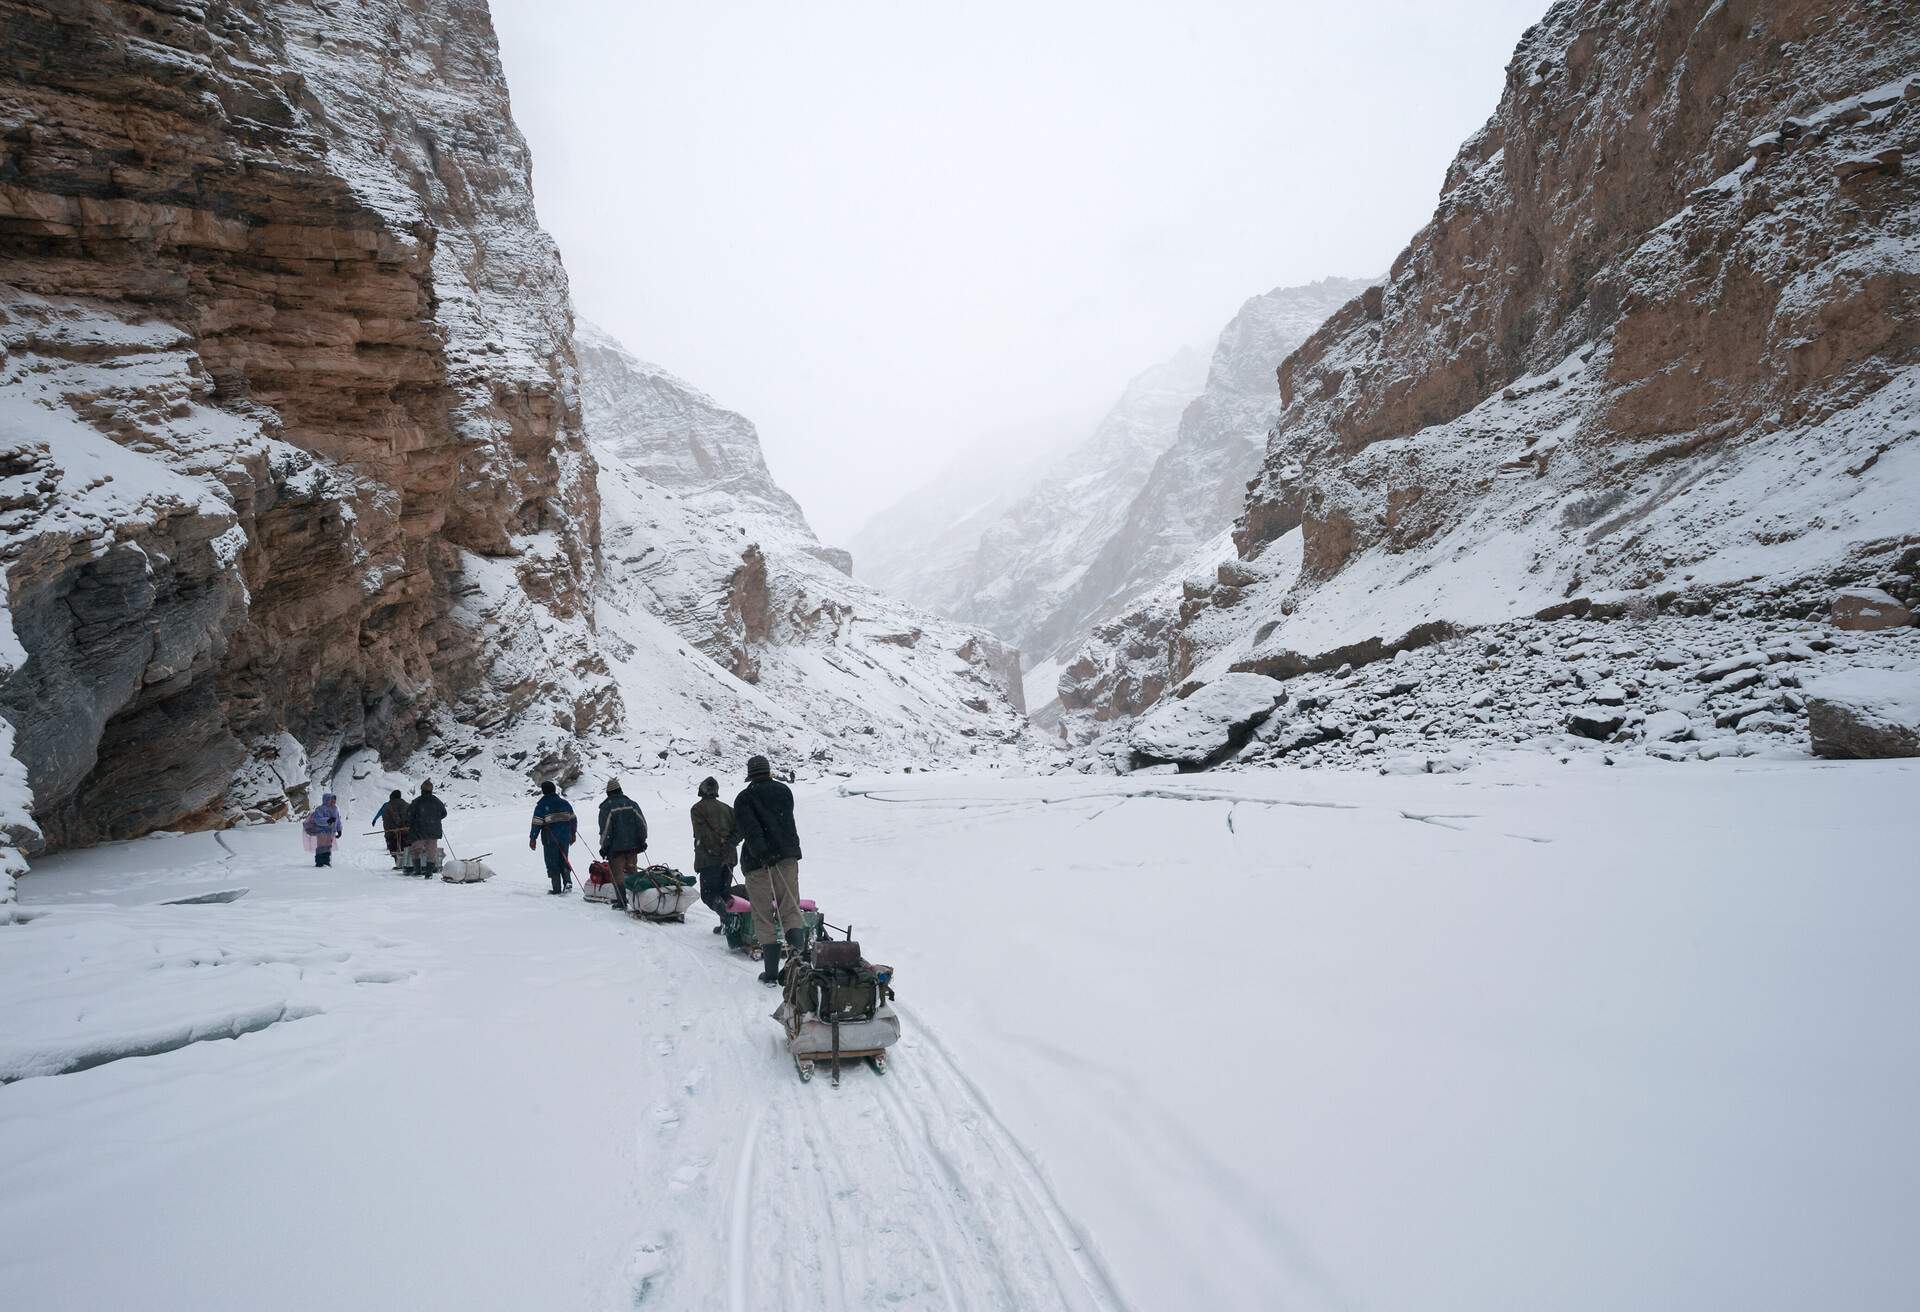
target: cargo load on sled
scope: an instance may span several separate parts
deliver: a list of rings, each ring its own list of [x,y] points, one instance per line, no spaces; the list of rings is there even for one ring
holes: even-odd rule
[[[753,924],[752,908],[744,885],[735,885],[731,895],[722,905],[719,911],[727,948],[746,951],[750,958],[759,959],[760,950]],[[809,944],[821,936],[822,918],[814,899],[803,898],[799,900],[802,923]]]
[[[626,876],[624,881],[630,914],[637,918],[657,922],[684,922],[686,908],[697,901],[694,878],[665,865],[652,865]]]
[[[441,866],[441,878],[444,882],[455,883],[477,883],[493,877],[495,872],[478,857],[465,859],[457,858],[446,860]]]
[[[614,899],[614,883],[609,863],[604,860],[595,860],[589,863],[588,878],[582,887],[582,895],[585,900],[593,902],[611,903]]]
[[[787,1049],[803,1082],[811,1079],[817,1062],[829,1062],[834,1085],[838,1086],[842,1061],[863,1060],[878,1073],[886,1072],[886,1049],[898,1040],[901,1026],[893,1008],[892,967],[868,962],[850,935],[843,939],[822,938],[790,959],[785,968],[783,998],[773,1017],[784,1027]]]

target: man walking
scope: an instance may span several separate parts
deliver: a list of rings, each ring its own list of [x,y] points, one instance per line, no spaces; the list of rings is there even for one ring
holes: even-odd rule
[[[440,841],[443,836],[443,822],[448,813],[447,807],[434,793],[431,780],[423,780],[419,793],[409,806],[407,827],[413,865],[425,876],[438,871],[441,864]]]
[[[763,954],[762,984],[780,984],[781,944],[775,933],[776,917],[785,934],[786,945],[797,954],[805,945],[805,932],[799,903],[798,868],[801,852],[794,816],[794,798],[788,786],[772,778],[768,758],[756,755],[750,759],[747,769],[748,786],[735,797],[734,812],[742,843],[742,863],[753,911],[754,929]]]
[[[733,809],[718,799],[719,786],[716,778],[708,777],[698,785],[698,799],[690,810],[694,839],[694,868],[698,876],[700,899],[718,915],[722,915],[731,895],[732,877],[737,861],[738,832]],[[712,932],[723,933],[725,921]]]
[[[637,872],[637,855],[647,849],[647,827],[644,815],[637,803],[625,796],[617,778],[606,783],[606,796],[599,809],[599,844],[601,855],[608,861],[613,887],[614,907],[625,910],[627,906],[626,876]]]
[[[396,870],[403,868],[405,853],[408,843],[409,805],[399,789],[392,789],[389,797],[375,815],[374,820],[382,826],[387,849]]]
[[[530,851],[538,844],[542,845],[546,871],[551,882],[550,895],[560,895],[572,889],[572,874],[567,854],[577,835],[577,820],[569,802],[558,794],[555,782],[546,781],[541,784],[541,796],[534,809],[529,841]]]

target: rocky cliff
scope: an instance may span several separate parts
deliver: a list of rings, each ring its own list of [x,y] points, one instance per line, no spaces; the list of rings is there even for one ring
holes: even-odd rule
[[[307,786],[360,747],[396,760],[432,737],[510,720],[539,722],[557,755],[575,730],[617,719],[618,699],[586,634],[598,523],[592,464],[580,432],[564,271],[533,215],[527,152],[514,126],[483,0],[317,4],[248,0],[214,6],[85,0],[55,6],[0,0],[0,539],[14,644],[0,698],[44,840],[59,846],[299,805]],[[14,807],[12,837],[40,841]],[[503,570],[512,587],[480,585]]]
[[[1907,548],[1919,530],[1920,185],[1910,164],[1920,143],[1920,21],[1911,5],[1887,2],[1565,0],[1520,39],[1498,108],[1448,169],[1435,215],[1394,262],[1385,284],[1347,304],[1277,370],[1281,412],[1225,561],[1188,582],[1183,594],[1110,625],[1061,690],[1084,721],[1133,713],[1161,694],[1234,668],[1281,675],[1363,661],[1470,627],[1571,608],[1596,615],[1684,613],[1732,618],[1824,616],[1832,588],[1862,582],[1908,592]]]
[[[600,330],[582,324],[578,341],[586,425],[600,469],[606,566],[598,591],[599,633],[623,692],[639,760],[688,758],[735,770],[748,753],[765,751],[802,770],[912,766],[971,756],[1015,760],[1040,754],[1021,713],[1018,653],[977,630],[921,612],[849,576],[843,554],[820,545],[794,500],[771,478],[752,422],[670,373],[635,357]]]

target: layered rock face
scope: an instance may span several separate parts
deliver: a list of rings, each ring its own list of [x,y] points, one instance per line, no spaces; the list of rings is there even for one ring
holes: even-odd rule
[[[771,479],[752,423],[665,370],[639,360],[604,333],[583,324],[578,347],[586,422],[601,473],[606,568],[598,591],[599,627],[630,714],[631,734],[660,759],[683,756],[734,769],[751,753],[766,752],[782,765],[817,771],[844,766],[895,767],[975,755],[1016,759],[1035,753],[1021,710],[1018,653],[977,630],[915,610],[847,575],[843,554],[820,545],[794,500]]]
[[[564,271],[533,215],[527,153],[513,125],[484,2],[323,6],[256,0],[214,7],[87,1],[49,8],[0,0],[0,338],[1,542],[17,646],[0,697],[47,841],[60,846],[284,807],[345,754],[363,746],[394,760],[463,721],[547,721],[553,740],[618,717],[617,698],[585,635],[598,532],[593,470],[578,424]],[[547,638],[500,619],[529,605],[553,621]],[[497,560],[514,588],[480,588],[470,571]],[[538,673],[513,658],[516,645],[544,647]]]
[[[1847,584],[1906,586],[1894,567],[1920,527],[1920,457],[1913,442],[1920,384],[1920,182],[1907,164],[1920,148],[1920,19],[1903,3],[1573,1],[1556,5],[1519,43],[1498,110],[1449,168],[1436,215],[1394,262],[1388,280],[1343,308],[1277,370],[1281,414],[1219,575],[1114,625],[1087,658],[1071,702],[1088,719],[1137,711],[1139,688],[1174,689],[1232,668],[1286,674],[1342,649],[1378,654],[1464,626],[1498,623],[1574,601],[1744,615],[1823,615],[1828,591]]]

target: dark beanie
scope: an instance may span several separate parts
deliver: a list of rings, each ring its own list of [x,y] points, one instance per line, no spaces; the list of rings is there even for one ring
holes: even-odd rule
[[[747,779],[752,780],[770,777],[771,773],[771,766],[767,757],[760,755],[752,756],[747,765]]]
[[[544,781],[540,784],[542,795],[552,795],[556,793],[556,784],[552,781]]]
[[[719,792],[718,780],[713,777],[707,777],[701,781],[698,787],[698,794],[703,797],[717,797]]]

